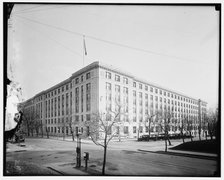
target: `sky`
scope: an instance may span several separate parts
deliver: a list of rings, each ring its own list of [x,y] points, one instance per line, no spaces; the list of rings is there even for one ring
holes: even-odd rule
[[[13,78],[20,83],[23,90],[23,95],[25,99],[31,98],[36,94],[53,86],[69,77],[75,72],[83,67],[83,35],[85,35],[85,39],[87,54],[84,59],[84,66],[96,61],[100,61],[125,70],[138,77],[197,99],[201,99],[207,102],[209,107],[216,107],[218,103],[219,31],[219,12],[215,10],[214,6],[173,6],[113,5],[64,5],[16,4],[13,9],[9,22],[10,26],[9,31],[9,57],[8,61],[12,68],[13,72]]]

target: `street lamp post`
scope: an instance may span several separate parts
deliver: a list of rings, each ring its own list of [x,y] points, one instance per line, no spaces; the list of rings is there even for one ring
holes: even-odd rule
[[[77,135],[77,141],[76,154],[77,152],[76,161],[76,167],[81,167],[81,137],[80,139],[81,132],[77,132],[76,137]]]

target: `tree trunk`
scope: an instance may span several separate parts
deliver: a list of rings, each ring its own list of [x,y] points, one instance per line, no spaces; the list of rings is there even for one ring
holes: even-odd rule
[[[27,123],[27,135],[30,136],[30,134],[28,122]]]
[[[183,143],[185,143],[183,131],[181,131],[181,132]]]
[[[49,137],[48,129],[46,127],[47,137],[48,139]]]
[[[73,131],[71,132],[72,136],[72,140],[74,141],[74,132]]]
[[[39,136],[39,132],[37,128],[36,130],[36,136],[38,137]]]
[[[107,150],[107,146],[105,144],[104,149],[104,157],[102,171],[102,175],[105,175],[105,171],[106,161]]]
[[[149,139],[147,140],[151,140],[150,139],[151,130],[150,132],[151,125],[151,119],[150,117],[148,129],[149,133]]]
[[[168,143],[169,141],[169,146],[171,146],[172,145],[170,139],[169,140],[169,135],[167,135]]]
[[[199,132],[199,139],[201,142],[201,131],[200,128],[198,134]]]
[[[167,152],[167,140],[165,136],[165,152]]]
[[[192,134],[191,130],[190,133],[191,143],[193,141]]]
[[[139,128],[138,130],[137,139],[139,139]]]
[[[41,127],[41,131],[42,137],[43,139],[43,127]]]
[[[41,129],[42,139],[43,137],[43,129],[42,120],[41,122]]]
[[[213,136],[211,132],[210,135],[211,140],[213,140]]]

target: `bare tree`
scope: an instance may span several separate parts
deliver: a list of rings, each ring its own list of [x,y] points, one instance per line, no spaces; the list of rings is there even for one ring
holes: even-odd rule
[[[69,130],[70,133],[68,134],[71,134],[73,142],[75,140],[74,131],[75,133],[74,125],[79,123],[75,122],[73,122],[72,119],[72,109],[70,108],[68,108],[68,112],[70,112],[68,119],[66,122],[66,126],[70,129]]]
[[[39,135],[40,128],[41,130],[42,128],[42,123],[40,117],[40,115],[36,112],[35,112],[33,117],[32,126],[34,130],[35,128],[37,138]]]
[[[148,112],[147,116],[148,127],[147,125],[147,123],[145,123],[146,128],[147,126],[148,128],[148,132],[149,138],[148,140],[150,140],[151,132],[151,124],[153,120],[153,119],[158,113],[158,111],[154,112],[156,113],[151,112],[150,115]]]
[[[158,116],[159,116],[158,122],[157,122],[161,129],[164,133],[165,147],[165,152],[167,152],[167,142],[168,140],[170,146],[171,144],[169,137],[169,133],[170,127],[171,118],[173,117],[173,113],[169,111],[165,110],[166,111],[162,111],[158,112]]]
[[[192,132],[193,125],[191,124],[193,123],[192,118],[191,120],[187,114],[186,119],[187,127],[187,131],[188,131],[190,135],[191,141],[193,141]]]
[[[35,123],[34,119],[35,121],[34,116],[35,118],[34,113],[32,110],[28,110],[30,111],[25,111],[23,116],[24,120],[24,125],[26,125],[27,135],[30,136],[30,133],[33,137],[34,127],[35,129],[34,123]]]
[[[121,110],[121,106],[118,106],[118,109],[115,111],[108,111],[105,113],[100,113],[100,112],[92,114],[91,120],[84,122],[87,124],[85,125],[89,127],[89,135],[95,144],[104,148],[104,155],[103,162],[102,173],[104,176],[105,172],[105,169],[107,153],[107,148],[109,143],[114,137],[118,135],[118,133],[115,129],[115,131],[113,131],[114,127],[120,126],[121,121],[120,118]]]
[[[213,135],[214,137],[216,132],[218,117],[218,109],[215,110],[215,111],[211,109],[210,108],[208,115],[205,116],[205,120],[207,124],[207,127],[209,135],[212,141],[213,137]]]
[[[184,144],[185,142],[185,136],[184,131],[186,131],[186,121],[185,116],[184,118],[181,118],[180,122],[181,121],[179,125],[179,128],[183,142]]]
[[[75,132],[74,128],[73,124],[74,124],[71,118],[68,120],[68,125],[70,132],[72,136],[72,140],[74,141],[75,137],[74,136],[74,130]]]

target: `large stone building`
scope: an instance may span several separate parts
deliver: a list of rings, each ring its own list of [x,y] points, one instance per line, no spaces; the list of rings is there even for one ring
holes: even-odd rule
[[[27,120],[33,123],[36,121],[42,122],[40,127],[45,135],[47,129],[50,135],[61,136],[65,134],[68,135],[70,134],[69,122],[73,122],[73,125],[75,132],[80,130],[84,137],[88,134],[88,127],[85,126],[85,121],[89,121],[94,113],[114,110],[116,102],[121,102],[123,105],[123,110],[126,114],[120,116],[124,123],[120,129],[120,133],[127,137],[137,137],[137,135],[147,134],[148,132],[147,119],[148,115],[153,114],[158,111],[163,110],[173,111],[173,118],[170,124],[170,134],[177,132],[179,132],[179,124],[181,123],[181,119],[187,117],[192,121],[193,133],[195,136],[201,123],[202,128],[203,119],[206,112],[206,102],[185,95],[149,82],[139,79],[131,74],[112,67],[99,62],[95,62],[74,73],[71,77],[56,85],[46,90],[41,92],[23,103],[24,114]],[[152,134],[158,132],[159,128],[158,124],[152,122],[151,129]]]

